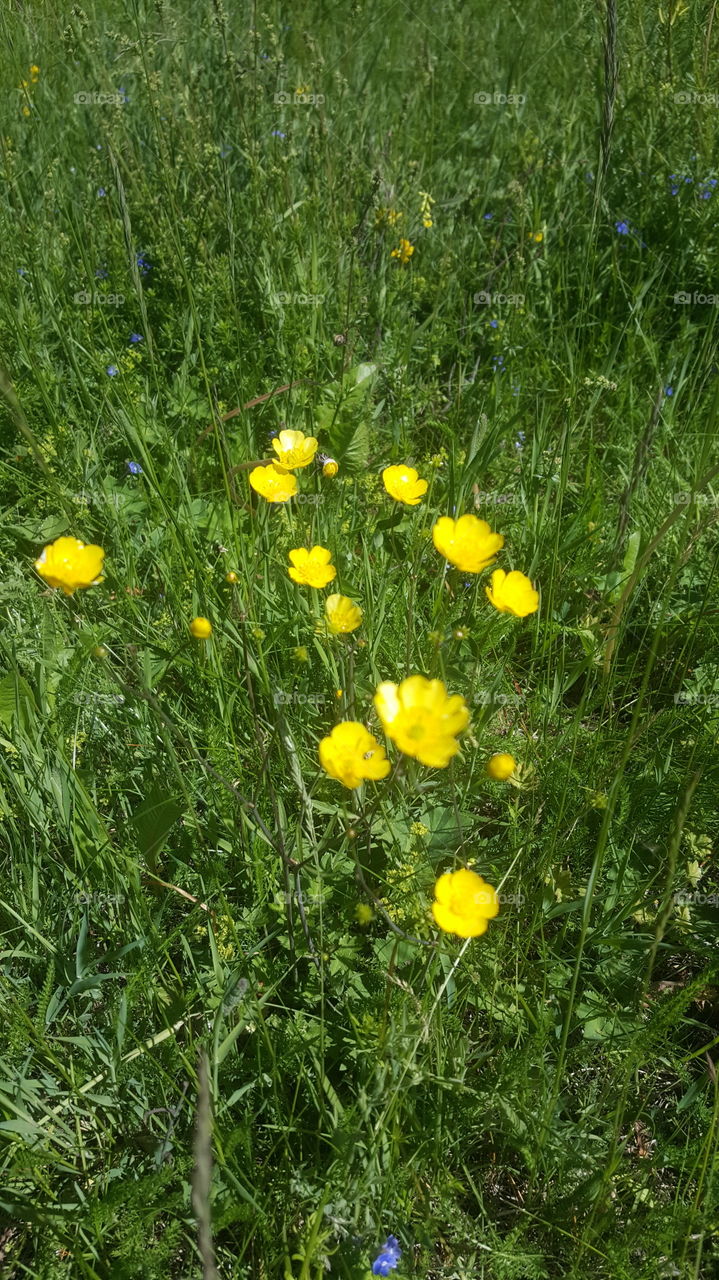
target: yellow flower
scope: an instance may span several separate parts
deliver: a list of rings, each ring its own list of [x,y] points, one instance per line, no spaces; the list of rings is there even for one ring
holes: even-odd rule
[[[231,571],[226,574],[225,579],[227,583],[233,584],[238,581],[238,575],[233,571]]]
[[[390,682],[383,682],[378,687],[373,700],[385,732],[401,751],[430,767],[445,767],[460,748],[455,736],[466,728],[469,722],[469,711],[461,695],[449,695],[444,684],[439,680],[427,680],[424,676],[416,675],[403,680],[399,686]]]
[[[298,646],[293,651],[293,656],[296,661],[304,663],[309,662],[309,656],[308,649],[304,646]]]
[[[496,780],[506,781],[515,770],[516,763],[513,757],[508,753],[496,753],[488,759],[485,768],[489,776]]]
[[[272,461],[267,465],[259,466],[253,469],[249,476],[249,481],[252,488],[269,502],[285,502],[294,497],[297,491],[297,482],[295,477]]]
[[[414,468],[403,465],[396,465],[385,468],[381,474],[386,492],[397,501],[410,505],[417,505],[428,489],[428,482],[418,478],[418,473]]]
[[[496,890],[472,870],[463,868],[453,872],[448,872],[439,877],[435,886],[435,900],[432,906],[432,911],[435,921],[441,929],[464,938],[480,936],[486,931],[488,922],[498,914],[499,904]]]
[[[332,594],[325,599],[325,612],[329,630],[333,635],[350,633],[359,627],[363,618],[362,610],[349,598],[340,594]]]
[[[390,762],[386,757],[385,750],[362,724],[354,721],[344,721],[334,727],[329,736],[322,739],[319,745],[319,759],[324,771],[350,789],[358,788],[365,779],[379,780],[387,776],[391,768]]]
[[[208,619],[199,615],[188,625],[192,636],[198,639],[206,639],[212,634],[212,626]]]
[[[53,589],[60,587],[66,595],[70,596],[79,588],[84,588],[95,585],[104,580],[101,574],[105,552],[101,547],[93,544],[85,544],[78,539],[71,537],[60,537],[52,544],[46,546],[40,556],[35,562],[35,569]]]
[[[405,238],[400,238],[399,247],[391,251],[391,257],[399,259],[402,264],[406,264],[414,252],[414,246]]]
[[[539,232],[529,233],[529,237],[533,242],[537,243],[541,243],[543,240],[543,234],[540,230]]]
[[[496,558],[496,553],[504,546],[504,536],[492,532],[488,523],[471,514],[466,514],[455,520],[449,517],[441,517],[434,525],[432,531],[434,546],[441,555],[464,572],[479,573]]]
[[[336,577],[336,569],[331,563],[331,552],[320,546],[315,546],[309,551],[304,548],[289,550],[289,557],[292,567],[288,571],[291,578],[295,583],[320,588],[325,586]]]
[[[277,438],[273,439],[272,444],[278,456],[277,461],[286,470],[304,468],[312,462],[318,446],[317,439],[311,436],[307,437],[302,431],[288,430],[282,430]]]
[[[338,474],[339,466],[335,459],[327,458],[323,464],[322,473],[327,478],[333,478]]]
[[[499,611],[510,613],[517,617],[524,617],[538,610],[539,604],[539,593],[533,588],[530,579],[517,570],[506,573],[502,570],[495,570],[491,577],[491,585],[485,588],[488,599]]]
[[[36,64],[32,64],[29,69],[31,77],[35,82],[38,78],[40,73],[40,68]]]
[[[355,909],[355,915],[356,919],[360,925],[368,925],[374,918],[374,913],[369,905],[364,903],[358,903]]]

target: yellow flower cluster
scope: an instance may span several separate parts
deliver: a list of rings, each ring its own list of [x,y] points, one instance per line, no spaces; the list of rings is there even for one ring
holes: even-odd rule
[[[435,201],[431,195],[427,192],[419,192],[421,198],[420,213],[423,225],[427,230],[433,226],[433,220],[431,215],[433,206]]]
[[[409,262],[410,258],[414,254],[415,248],[408,239],[400,237],[399,246],[391,251],[391,257],[396,258],[404,265]]]

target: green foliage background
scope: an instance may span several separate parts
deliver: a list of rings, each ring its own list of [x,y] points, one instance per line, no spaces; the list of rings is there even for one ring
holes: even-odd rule
[[[235,4],[190,0],[59,5],[3,8],[0,347],[2,353],[0,583],[0,1009],[0,1270],[9,1277],[122,1279],[201,1276],[191,1196],[199,1050],[207,1049],[214,1114],[212,1216],[219,1275],[267,1280],[363,1279],[389,1231],[404,1250],[397,1274],[433,1280],[715,1276],[717,1264],[717,893],[717,326],[713,292],[719,277],[713,68],[719,32],[710,4],[626,4],[608,5],[458,3]],[[375,684],[415,672],[443,678],[474,710],[461,755],[446,772],[415,768],[359,797],[319,773],[316,743],[339,718],[372,719]],[[540,612],[522,621],[494,612],[479,580],[445,569],[429,538],[436,516],[470,509],[506,536],[501,567],[523,569],[541,589]],[[302,474],[305,502],[277,509],[250,496],[245,463],[265,456],[282,424],[314,433],[342,465],[336,480]],[[505,896],[499,917],[469,945],[436,930],[429,911],[436,875],[469,862]],[[365,625],[345,642],[316,631],[322,601],[287,579],[287,549],[319,542],[332,549],[338,588],[362,603]],[[31,567],[44,544],[67,532],[106,548],[106,581],[69,599],[46,589]],[[422,506],[399,512],[382,491],[381,469],[410,461],[431,484]],[[517,786],[489,782],[483,762],[505,749],[521,764]],[[196,613],[213,620],[213,639],[198,645],[187,631]],[[416,246],[408,265],[390,257],[402,234]],[[434,196],[432,228],[421,226],[421,192]],[[475,101],[480,94],[521,95],[523,103]],[[276,102],[299,89],[323,102]],[[123,91],[114,105],[75,99]]]

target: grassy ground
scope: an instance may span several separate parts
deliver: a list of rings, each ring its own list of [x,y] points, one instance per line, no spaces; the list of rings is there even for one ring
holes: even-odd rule
[[[12,1279],[212,1277],[205,1222],[209,1202],[218,1275],[256,1280],[364,1279],[389,1232],[403,1250],[396,1274],[434,1280],[716,1276],[719,1269],[716,1057],[719,1040],[717,812],[718,645],[716,304],[719,271],[715,9],[709,4],[486,3],[223,4],[194,0],[63,5],[3,8],[1,360],[0,821],[1,874],[0,1271]],[[409,763],[357,793],[321,770],[316,747],[337,720],[362,720],[385,742],[371,704],[376,685],[415,673],[442,678],[473,710],[461,752],[445,770]],[[540,610],[522,620],[492,609],[479,577],[450,568],[431,544],[434,521],[473,511],[506,537],[497,565],[524,571],[541,590]],[[340,473],[301,472],[302,501],[271,507],[249,489],[247,462],[271,457],[271,434],[287,426],[315,434]],[[436,927],[430,909],[438,875],[469,864],[500,890],[501,910],[484,935],[466,942]],[[338,589],[362,604],[363,626],[349,637],[327,638],[317,626],[326,592],[293,584],[286,552],[318,543],[332,550]],[[32,570],[43,547],[65,533],[105,548],[105,581],[67,598]],[[383,492],[381,470],[411,462],[430,485],[420,505],[402,508]],[[483,765],[498,750],[518,761],[510,783],[490,781]],[[196,614],[211,619],[212,638],[195,641],[187,627]],[[415,247],[407,262],[391,255],[403,236]]]

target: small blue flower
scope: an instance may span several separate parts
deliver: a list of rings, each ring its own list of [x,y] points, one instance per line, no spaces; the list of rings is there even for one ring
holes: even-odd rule
[[[679,188],[676,186],[672,186],[670,190],[671,195],[676,195],[678,192]]]
[[[271,130],[271,136],[278,137],[282,138],[282,139],[286,138],[286,134],[279,130]]]
[[[401,1256],[401,1251],[396,1237],[389,1235],[386,1241],[372,1265],[372,1274],[386,1277],[398,1266]]]
[[[108,365],[106,371],[107,375],[113,377],[117,375],[118,371],[117,366],[113,365]]]
[[[143,469],[140,464],[134,461],[128,461],[126,462],[128,472],[133,475],[141,474],[143,473]]]
[[[629,234],[629,224],[625,221],[620,221],[615,223],[615,227],[617,232],[622,235],[626,235]]]
[[[665,396],[670,397],[674,395],[673,387],[669,386],[664,388],[664,392]]]
[[[95,277],[103,279],[108,277],[109,273],[104,263],[103,266],[96,268],[95,273]]]
[[[20,276],[25,277],[28,273],[26,269],[22,267],[18,268],[17,267],[17,272]]]
[[[484,219],[485,220],[489,220],[493,219],[494,215],[493,212],[488,212],[483,215]]]
[[[120,95],[122,99],[123,103],[127,103],[130,101],[124,88],[125,87],[120,87],[117,91],[118,95]]]
[[[136,258],[137,265],[141,270],[143,275],[147,274],[148,271],[152,269],[152,264],[145,258],[144,252],[140,252]]]
[[[222,143],[219,148],[219,152],[220,158],[224,160],[229,156],[233,149],[231,144]]]
[[[498,326],[498,320],[496,319],[492,319],[488,322],[490,326],[491,327],[492,327],[496,329]]]
[[[515,384],[512,388],[512,396],[518,396],[521,388],[521,384]],[[522,447],[516,443],[515,448],[520,448]]]
[[[690,176],[686,176],[684,179],[685,184],[686,183],[691,183],[694,181],[693,180]]]
[[[106,190],[102,187],[101,187],[97,189],[97,194],[98,198],[101,198],[106,196]]]
[[[143,335],[136,333],[131,333],[129,341],[134,344],[137,344],[143,341]]]
[[[594,181],[594,173],[591,171],[587,171],[585,175],[585,180],[589,182]]]

